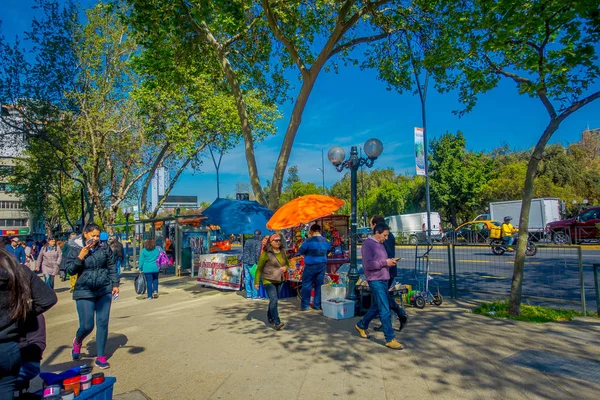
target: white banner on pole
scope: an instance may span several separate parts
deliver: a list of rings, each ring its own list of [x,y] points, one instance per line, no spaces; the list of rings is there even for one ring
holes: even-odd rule
[[[423,128],[414,127],[415,147],[416,174],[424,176],[426,175],[425,170],[424,141]]]

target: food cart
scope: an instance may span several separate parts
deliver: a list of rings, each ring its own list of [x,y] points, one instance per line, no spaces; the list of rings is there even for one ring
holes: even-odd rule
[[[328,241],[332,242],[332,247],[327,259],[327,273],[334,274],[342,264],[349,262],[349,231],[349,215],[330,215],[315,220],[308,224],[291,229],[288,237],[287,237],[290,256],[296,253],[307,236],[310,226],[315,223],[320,225],[322,229],[322,234]]]

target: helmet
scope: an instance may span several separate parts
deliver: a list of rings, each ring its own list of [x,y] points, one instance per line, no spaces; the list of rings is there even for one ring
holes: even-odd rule
[[[511,216],[505,216],[504,219],[505,222],[507,222],[513,219]]]

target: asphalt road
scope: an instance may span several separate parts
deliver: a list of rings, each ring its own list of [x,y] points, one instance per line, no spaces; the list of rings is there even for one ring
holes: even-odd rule
[[[581,299],[579,272],[579,254],[577,249],[568,247],[552,248],[539,247],[536,256],[526,258],[523,292],[523,296],[538,297],[560,303],[565,302],[580,303]],[[494,255],[488,246],[455,246],[455,254],[456,284],[459,296],[463,293],[491,292],[502,298],[508,296],[514,268],[514,253],[506,253],[501,256]],[[449,295],[448,248],[443,246],[433,248],[429,256],[431,274],[435,284],[439,284],[443,294]],[[587,306],[594,309],[596,305],[592,264],[600,262],[600,248],[594,247],[583,247],[581,253]],[[399,276],[404,281],[415,281],[415,247],[397,246],[396,255],[403,258],[399,263]],[[426,248],[419,247],[420,255]]]

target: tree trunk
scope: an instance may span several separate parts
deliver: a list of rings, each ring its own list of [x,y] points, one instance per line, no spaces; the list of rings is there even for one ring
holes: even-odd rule
[[[521,302],[525,255],[527,245],[529,216],[534,187],[534,181],[538,165],[548,141],[560,125],[561,120],[553,117],[536,146],[531,156],[529,161],[525,179],[521,212],[519,219],[519,236],[516,251],[509,304],[509,315],[514,316],[519,316],[521,311]]]
[[[208,26],[203,20],[198,27],[204,35],[207,41],[214,49],[219,59],[227,81],[232,91],[236,104],[236,106],[240,120],[245,147],[245,152],[249,175],[250,180],[256,200],[263,205],[267,205],[267,200],[261,187],[254,151],[252,131],[242,91],[235,72],[232,67],[221,45],[216,39],[208,27]]]
[[[302,119],[302,115],[312,90],[319,72],[318,68],[314,73],[312,69],[309,73],[304,74],[304,81],[294,106],[292,114],[274,171],[269,194],[269,208],[274,211],[279,208],[279,200],[282,191],[283,179],[289,159],[294,141]]]

